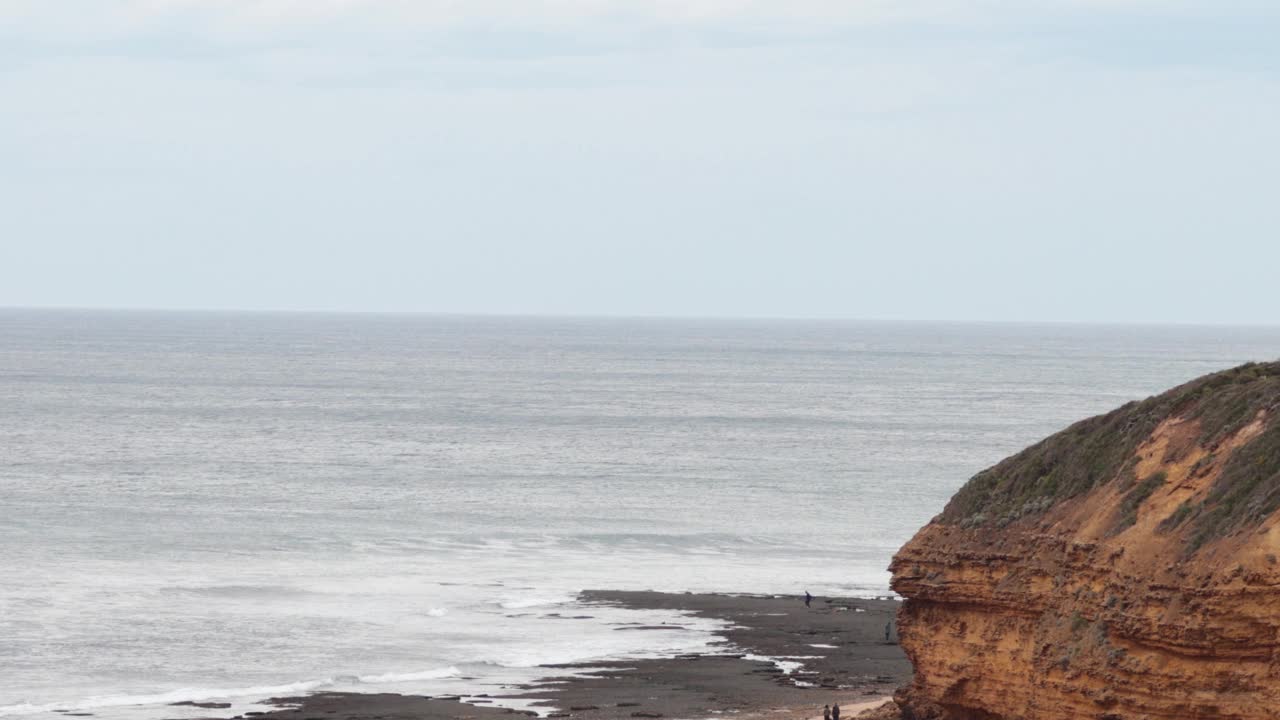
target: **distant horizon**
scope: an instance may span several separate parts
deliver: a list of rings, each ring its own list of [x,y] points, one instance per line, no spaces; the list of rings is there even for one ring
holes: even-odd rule
[[[635,320],[658,321],[664,320],[770,322],[813,322],[920,325],[966,325],[1124,327],[1280,329],[1280,323],[1202,322],[1184,322],[1129,320],[1046,320],[946,318],[903,318],[858,316],[724,315],[541,313],[463,311],[330,309],[203,307],[123,307],[55,305],[0,305],[0,312],[13,311],[111,313],[287,315],[365,316],[467,318],[574,320]]]

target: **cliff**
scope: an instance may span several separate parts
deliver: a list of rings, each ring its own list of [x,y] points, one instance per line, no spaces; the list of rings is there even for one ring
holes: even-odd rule
[[[905,598],[899,617],[901,644],[916,668],[915,680],[896,697],[907,718],[994,720],[1280,718],[1280,418],[1280,363],[1252,364],[1201,378],[1160,395],[1078,423],[973,477],[943,511],[898,552],[891,566],[893,589]]]

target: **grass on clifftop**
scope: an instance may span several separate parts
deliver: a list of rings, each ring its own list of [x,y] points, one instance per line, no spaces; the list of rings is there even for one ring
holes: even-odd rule
[[[938,521],[968,527],[1003,527],[1025,518],[1034,518],[1060,502],[1085,493],[1105,483],[1120,482],[1126,493],[1116,512],[1115,530],[1126,528],[1135,522],[1137,508],[1165,481],[1162,472],[1148,478],[1135,477],[1136,450],[1167,417],[1197,418],[1201,426],[1197,444],[1210,449],[1254,419],[1264,409],[1272,418],[1263,433],[1230,456],[1204,503],[1181,507],[1160,525],[1167,532],[1189,524],[1192,551],[1211,539],[1259,522],[1280,507],[1280,419],[1273,417],[1280,412],[1280,362],[1253,363],[1203,377],[1146,400],[1129,403],[1109,413],[1084,420],[975,475],[949,502]]]

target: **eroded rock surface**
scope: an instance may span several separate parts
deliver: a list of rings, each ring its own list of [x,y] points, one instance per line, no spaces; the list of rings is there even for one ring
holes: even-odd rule
[[[975,476],[893,559],[893,588],[906,599],[899,618],[901,644],[916,667],[915,681],[897,696],[907,718],[995,720],[1254,718],[1280,718],[1280,443],[1280,363],[1253,364],[1200,379],[1153,398],[1077,424]]]

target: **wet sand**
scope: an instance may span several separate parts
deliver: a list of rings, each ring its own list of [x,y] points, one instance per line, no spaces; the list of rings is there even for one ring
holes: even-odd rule
[[[545,717],[579,720],[608,720],[644,718],[691,719],[724,716],[742,718],[766,716],[780,720],[806,720],[821,716],[821,706],[837,701],[851,719],[858,709],[880,703],[910,679],[911,667],[898,646],[892,627],[889,643],[885,641],[886,625],[891,623],[899,603],[892,600],[815,598],[810,609],[797,597],[590,591],[581,594],[582,602],[648,609],[669,609],[730,621],[734,626],[721,634],[725,655],[701,654],[669,658],[546,666],[546,681],[502,696],[526,699]],[[485,720],[523,715],[522,711],[492,707],[490,698],[436,698],[383,694],[324,693],[297,698],[277,698],[278,711],[252,716],[246,720]],[[618,632],[663,632],[664,626],[619,626]],[[781,666],[768,658],[802,664]]]

